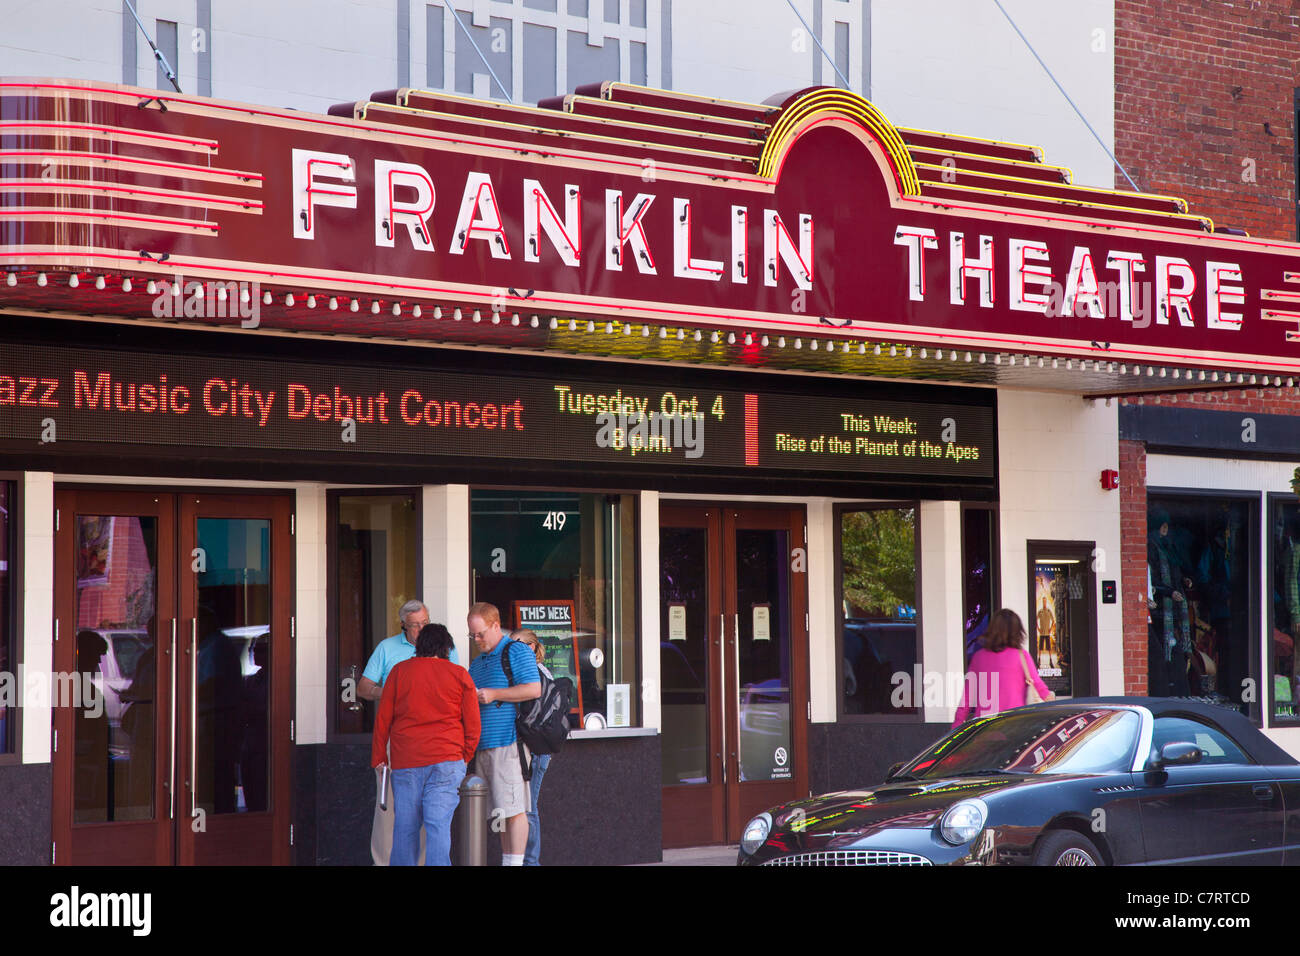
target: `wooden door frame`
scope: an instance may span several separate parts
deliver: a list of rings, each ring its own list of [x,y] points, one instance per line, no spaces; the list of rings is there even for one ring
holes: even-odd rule
[[[74,707],[53,707],[52,828],[55,865],[168,865],[174,860],[175,830],[170,808],[179,813],[180,796],[173,806],[170,800],[172,781],[167,779],[174,730],[170,718],[174,689],[171,682],[173,630],[176,617],[176,576],[155,573],[155,602],[154,795],[154,819],[147,821],[125,821],[97,824],[74,824],[73,799],[75,764]],[[55,534],[53,611],[58,638],[53,645],[52,670],[56,673],[75,673],[76,616],[75,525],[77,513],[152,516],[158,521],[155,545],[156,573],[176,550],[176,496],[167,492],[56,488],[54,502],[59,519]],[[61,752],[57,746],[60,739],[66,742]],[[152,498],[153,509],[143,507]]]
[[[708,650],[705,669],[706,709],[708,728],[706,750],[709,772],[709,783],[662,786],[662,819],[674,821],[675,831],[681,837],[663,841],[671,847],[721,843],[725,841],[725,786],[724,771],[726,756],[722,741],[723,716],[719,708],[709,706],[711,691],[718,682],[722,666],[721,633],[723,561],[714,559],[716,549],[721,546],[722,524],[722,507],[716,505],[687,504],[661,506],[658,525],[677,528],[703,528],[706,535],[707,572],[709,577],[706,615]],[[690,821],[686,827],[675,822],[682,820]]]
[[[793,772],[789,781],[746,781],[742,787],[739,777],[740,745],[728,735],[728,744],[735,747],[728,778],[734,784],[727,787],[727,843],[738,842],[748,820],[763,810],[806,794],[808,790],[807,734],[809,649],[807,628],[806,511],[803,506],[789,504],[755,505],[727,504],[726,509],[734,511],[730,519],[724,518],[724,597],[729,606],[724,612],[733,620],[730,641],[724,649],[726,659],[733,660],[737,650],[738,587],[726,585],[737,579],[735,532],[741,529],[787,531],[790,551],[802,547],[805,558],[804,571],[790,570],[789,600],[790,670],[790,719]],[[732,667],[727,697],[723,702],[724,719],[735,717],[732,725],[739,733],[739,672]]]
[[[749,528],[789,531],[790,548],[803,548],[807,558],[806,505],[796,503],[673,500],[660,506],[659,527],[708,527],[710,574],[708,625],[711,665],[721,671],[725,684],[719,705],[709,707],[710,749],[724,743],[722,774],[707,786],[714,791],[707,826],[688,830],[702,835],[700,839],[664,841],[667,846],[736,842],[747,820],[760,810],[807,794],[809,774],[808,735],[809,668],[808,591],[806,564],[803,571],[790,571],[791,739],[793,774],[789,781],[748,781],[741,789],[739,777],[738,700],[738,674],[728,664],[737,650],[735,626],[724,623],[736,618],[734,530]],[[663,819],[669,820],[679,813],[700,814],[700,785],[663,786]],[[706,678],[710,701],[719,675],[716,670]],[[728,732],[722,737],[723,726],[729,721]],[[714,771],[719,769],[711,758]]]
[[[168,817],[172,737],[175,727],[187,727],[192,640],[189,619],[181,612],[194,609],[195,596],[182,583],[191,581],[188,561],[197,529],[185,527],[185,499],[219,505],[226,510],[215,516],[271,520],[272,711],[268,716],[271,740],[268,792],[272,810],[266,812],[271,865],[290,864],[289,831],[293,808],[291,727],[295,711],[296,642],[292,637],[296,590],[292,522],[295,498],[291,490],[161,488],[130,492],[113,485],[74,484],[55,486],[55,508],[68,510],[59,518],[73,521],[78,510],[88,513],[85,502],[98,514],[152,515],[158,519],[155,632],[158,694],[155,700],[155,820],[74,825],[89,838],[74,839],[72,818],[74,751],[53,754],[52,828],[56,864],[156,865],[248,862],[237,857],[238,843],[212,840],[214,853],[196,852],[190,824],[187,741],[176,740],[174,817]],[[75,525],[61,522],[55,536],[54,612],[60,638],[54,645],[54,671],[75,670]],[[160,832],[150,836],[151,852],[112,856],[118,842],[108,834],[156,826]],[[53,722],[56,740],[73,741],[73,708],[55,708]],[[175,626],[175,725],[172,721],[171,647]],[[152,497],[155,509],[145,511],[140,503]],[[97,837],[90,834],[101,825],[105,831]],[[206,823],[221,823],[215,816]]]
[[[190,739],[178,740],[178,779],[186,782],[177,789],[185,804],[178,833],[176,860],[182,865],[235,864],[248,861],[241,840],[251,831],[270,845],[270,865],[289,864],[289,827],[292,819],[291,730],[293,711],[294,642],[291,638],[294,599],[293,562],[293,536],[289,533],[294,497],[288,495],[254,497],[236,494],[188,493],[178,496],[178,560],[182,561],[195,549],[198,518],[269,520],[270,526],[271,585],[271,710],[267,717],[270,736],[268,794],[271,810],[236,814],[210,814],[205,821],[213,839],[200,841],[189,824],[192,759]],[[178,566],[178,622],[178,664],[187,669],[176,685],[182,689],[177,725],[194,730],[191,681],[197,662],[197,601],[188,564]]]

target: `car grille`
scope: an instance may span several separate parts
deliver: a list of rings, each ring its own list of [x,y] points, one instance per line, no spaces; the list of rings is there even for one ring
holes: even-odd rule
[[[763,866],[932,866],[931,860],[915,854],[895,851],[861,850],[836,850],[793,854],[779,857],[765,862]]]

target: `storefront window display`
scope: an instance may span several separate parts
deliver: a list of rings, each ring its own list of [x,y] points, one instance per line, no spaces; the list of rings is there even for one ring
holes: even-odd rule
[[[1300,674],[1297,670],[1295,643],[1300,636],[1300,502],[1270,496],[1270,544],[1269,551],[1270,573],[1271,619],[1269,648],[1271,656],[1271,706],[1274,719],[1289,721],[1300,720]]]
[[[418,516],[415,493],[339,495],[335,500],[334,589],[335,629],[339,679],[355,687],[377,643],[400,632],[398,611],[406,601],[420,597],[417,591],[419,552]],[[342,695],[336,711],[336,733],[368,733],[372,731],[375,703],[361,700],[354,695]]]
[[[575,727],[638,727],[641,719],[637,658],[636,621],[635,499],[632,495],[569,492],[476,490],[471,492],[472,600],[493,603],[501,613],[503,629],[529,628],[539,635],[549,670],[556,679],[568,678],[571,684],[571,721]]]
[[[1251,597],[1252,559],[1258,540],[1251,501],[1215,497],[1150,495],[1148,501],[1148,543],[1149,692],[1154,696],[1189,696],[1218,698],[1240,706],[1251,700],[1242,692],[1253,685],[1250,665],[1252,622],[1257,619]]]
[[[840,510],[838,528],[842,648],[842,715],[916,715],[919,711],[913,695],[895,696],[896,687],[912,688],[919,656],[917,634],[917,512],[914,507]],[[906,675],[906,680],[896,679],[896,675]]]

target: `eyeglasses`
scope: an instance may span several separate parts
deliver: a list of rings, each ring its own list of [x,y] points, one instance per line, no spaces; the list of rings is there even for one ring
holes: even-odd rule
[[[489,632],[490,627],[479,632],[468,632],[469,638],[473,640],[479,640]]]

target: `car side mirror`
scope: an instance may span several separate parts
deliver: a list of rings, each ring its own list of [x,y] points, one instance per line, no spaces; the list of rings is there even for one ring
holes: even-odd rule
[[[1199,763],[1204,755],[1202,750],[1194,744],[1189,742],[1176,742],[1167,744],[1161,748],[1159,756],[1150,762],[1150,768],[1154,770],[1161,770],[1168,766],[1189,765]]]
[[[903,767],[905,762],[901,761],[892,765],[889,769],[886,776],[886,781],[893,779],[899,770]]]

